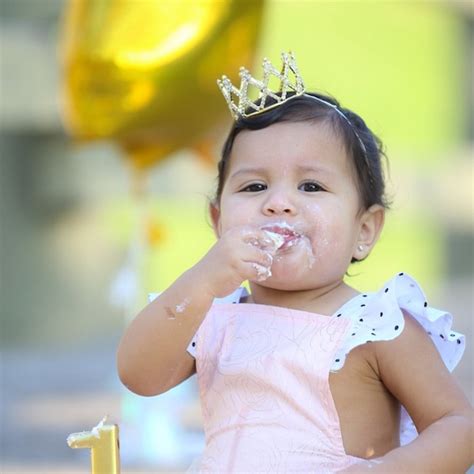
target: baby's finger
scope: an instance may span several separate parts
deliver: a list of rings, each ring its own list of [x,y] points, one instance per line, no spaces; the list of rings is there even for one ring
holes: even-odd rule
[[[259,229],[245,229],[242,233],[243,238],[244,242],[259,248],[263,250],[272,251],[276,250],[274,241],[270,237],[267,232]]]
[[[253,262],[252,266],[256,273],[256,281],[263,281],[271,277],[272,273],[270,268],[254,263]]]
[[[270,267],[273,263],[273,253],[267,250],[263,250],[258,247],[250,245],[245,250],[244,254],[242,256],[243,261],[251,263],[255,263],[266,267]]]
[[[270,277],[272,274],[270,267],[254,262],[243,262],[244,267],[244,271],[246,279],[253,281],[263,281]]]
[[[271,268],[273,261],[273,255],[269,252],[261,250],[256,247],[252,247],[249,251],[249,255],[244,260],[245,265],[250,265],[253,275],[252,274],[247,277],[251,280],[262,281],[267,279],[272,275]]]

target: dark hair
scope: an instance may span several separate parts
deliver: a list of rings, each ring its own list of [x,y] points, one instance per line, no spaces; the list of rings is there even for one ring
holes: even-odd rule
[[[382,142],[367,126],[362,118],[348,109],[342,108],[335,99],[321,94],[311,93],[306,93],[262,113],[248,118],[239,118],[233,125],[224,144],[221,157],[218,166],[218,182],[214,203],[218,203],[222,194],[231,153],[235,138],[242,130],[258,130],[280,122],[324,122],[329,124],[336,135],[342,140],[348,156],[352,157],[357,179],[357,184],[363,208],[367,209],[374,204],[379,204],[386,208],[390,207],[385,195],[384,176],[381,163],[381,157],[385,156]],[[330,103],[335,107],[323,103],[308,96],[313,96]],[[266,106],[275,103],[275,99],[267,99]],[[346,119],[334,108],[336,107],[345,115]]]

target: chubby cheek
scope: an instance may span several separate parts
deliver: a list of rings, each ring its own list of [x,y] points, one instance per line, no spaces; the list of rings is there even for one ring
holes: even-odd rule
[[[350,232],[348,225],[347,217],[342,209],[336,207],[329,212],[316,204],[312,204],[307,206],[308,215],[307,219],[312,223],[310,240],[315,262],[321,261],[329,255],[333,258],[337,259],[339,257],[346,258],[346,253],[350,251],[348,235]]]
[[[220,235],[230,229],[235,227],[247,225],[251,225],[253,221],[253,217],[249,212],[244,205],[240,205],[226,202],[222,204],[219,223],[219,227]]]

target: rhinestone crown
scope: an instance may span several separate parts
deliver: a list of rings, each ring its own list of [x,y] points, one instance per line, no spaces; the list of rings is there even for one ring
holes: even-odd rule
[[[236,88],[226,75],[216,81],[227,102],[232,115],[236,120],[240,117],[249,117],[263,112],[279,105],[294,97],[303,95],[305,92],[303,81],[300,75],[292,51],[281,55],[283,63],[280,73],[267,58],[263,58],[263,80],[258,80],[251,76],[250,72],[246,68],[241,67],[239,73],[241,80],[240,89]],[[280,80],[279,95],[270,90],[268,86],[272,75]],[[253,102],[248,96],[248,91],[249,85],[258,89],[259,93],[257,100]],[[275,100],[271,105],[265,106],[268,96]],[[238,97],[238,104],[234,103],[233,96]],[[288,92],[294,92],[289,97],[287,96]]]

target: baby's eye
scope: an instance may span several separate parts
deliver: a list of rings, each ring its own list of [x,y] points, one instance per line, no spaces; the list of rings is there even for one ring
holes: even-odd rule
[[[298,189],[299,189],[306,192],[313,192],[324,191],[324,189],[317,183],[312,181],[310,182],[305,182],[300,185]]]
[[[264,190],[268,187],[265,184],[261,183],[252,183],[241,189],[240,192],[259,192]]]

